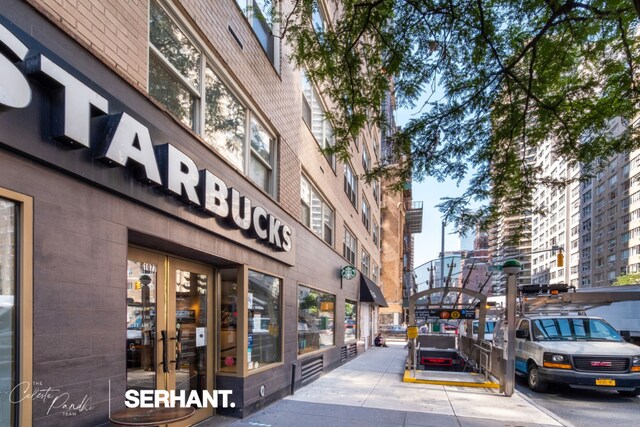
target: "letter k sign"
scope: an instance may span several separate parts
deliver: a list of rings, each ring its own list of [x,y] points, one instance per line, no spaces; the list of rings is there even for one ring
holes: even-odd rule
[[[30,103],[32,94],[27,79],[11,60],[4,55],[0,55],[0,111],[3,111],[14,108],[24,108]],[[0,24],[0,48],[6,47],[8,49],[0,49],[0,52],[8,52],[17,59],[21,61],[25,59],[28,51],[27,47],[10,32],[7,28]]]

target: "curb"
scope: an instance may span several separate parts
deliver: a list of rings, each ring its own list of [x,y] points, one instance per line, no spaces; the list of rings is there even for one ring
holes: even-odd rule
[[[449,386],[473,387],[480,388],[500,388],[499,384],[491,382],[486,382],[478,383],[480,382],[458,381],[436,380],[420,379],[412,377],[409,370],[405,370],[403,377],[403,382],[412,383],[427,384]]]

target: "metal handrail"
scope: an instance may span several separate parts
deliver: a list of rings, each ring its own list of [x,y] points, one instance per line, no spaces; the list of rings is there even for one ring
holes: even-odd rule
[[[493,346],[491,342],[484,340],[478,344],[474,344],[474,348],[478,347],[479,353],[479,362],[480,370],[485,372],[485,381],[488,381],[489,375],[492,368],[491,354],[493,350]],[[488,348],[484,346],[488,344]],[[484,357],[484,363],[482,362]]]

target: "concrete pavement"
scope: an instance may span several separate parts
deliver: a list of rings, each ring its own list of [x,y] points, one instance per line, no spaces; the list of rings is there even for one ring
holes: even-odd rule
[[[473,427],[506,426],[530,427],[537,426],[563,426],[568,424],[539,407],[518,392],[507,398],[495,389],[408,383],[401,381],[405,370],[406,352],[403,348],[404,343],[390,342],[388,348],[373,348],[338,368],[325,374],[311,383],[296,390],[294,394],[242,420],[220,417],[201,423],[198,427],[283,426],[325,427],[330,426],[374,426],[378,427],[395,426]]]

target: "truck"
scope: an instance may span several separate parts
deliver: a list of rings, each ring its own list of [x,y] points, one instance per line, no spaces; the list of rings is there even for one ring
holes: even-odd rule
[[[523,315],[518,321],[516,331],[515,366],[516,372],[526,376],[529,387],[534,391],[544,392],[549,383],[563,383],[573,388],[590,389],[613,389],[625,396],[640,396],[640,347],[626,342],[618,332],[603,319],[577,313],[557,314],[543,313]]]
[[[603,318],[612,326],[628,341],[640,346],[640,301],[635,300],[613,302],[607,305],[596,306],[585,309],[587,314]],[[628,286],[624,286],[593,288],[579,289],[576,293],[581,293],[597,295],[607,292],[619,293],[622,292],[640,292],[640,285],[632,285]]]
[[[570,292],[570,288],[563,284],[538,286],[530,285],[519,287],[519,310],[516,323],[515,338],[515,372],[526,376],[529,387],[535,391],[544,392],[550,383],[562,383],[574,388],[614,390],[625,396],[640,396],[640,347],[626,342],[618,331],[604,319],[586,313],[595,308],[621,302],[639,302],[640,290],[635,289],[594,291],[590,292]],[[499,329],[504,338],[504,326]]]

